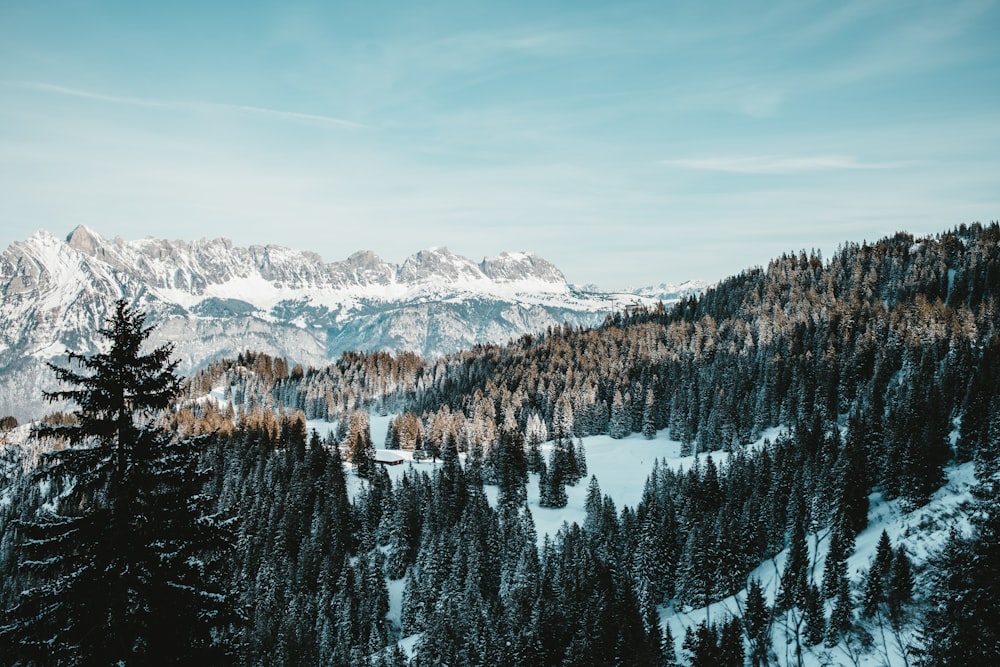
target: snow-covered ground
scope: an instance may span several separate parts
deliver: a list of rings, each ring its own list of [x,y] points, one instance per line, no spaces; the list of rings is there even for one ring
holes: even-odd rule
[[[887,533],[894,547],[903,544],[915,567],[919,567],[942,548],[952,527],[961,531],[967,529],[968,521],[964,509],[972,499],[971,489],[976,483],[973,463],[947,468],[948,482],[938,490],[927,505],[912,512],[903,512],[898,501],[885,501],[879,492],[869,496],[869,525],[856,538],[854,551],[847,562],[853,597],[857,600],[860,596],[866,574],[874,557],[882,531]],[[794,638],[779,618],[774,625],[773,646],[780,664],[818,667],[822,665],[856,665],[860,667],[902,667],[907,664],[900,651],[899,639],[888,630],[885,641],[875,625],[871,629],[874,639],[871,651],[850,655],[843,645],[830,649],[821,645],[805,649],[801,664],[796,659]],[[707,618],[711,622],[718,622],[730,615],[741,615],[746,595],[746,590],[701,609],[683,610],[668,606],[660,607],[660,620],[671,627],[679,656],[685,631],[689,627],[695,627]],[[747,577],[759,579],[769,603],[773,603],[787,553],[783,551],[758,567]],[[814,581],[820,584],[829,543],[829,530],[808,536]],[[910,629],[904,628],[901,637],[904,642],[910,641]]]
[[[646,481],[656,462],[683,471],[693,464],[695,456],[680,456],[682,443],[669,437],[668,431],[663,430],[654,439],[646,439],[637,433],[617,440],[605,435],[583,437],[588,469],[587,476],[577,484],[566,488],[568,503],[564,508],[544,508],[539,505],[539,475],[530,473],[527,489],[528,502],[541,544],[546,534],[553,537],[564,523],[583,523],[585,516],[585,503],[590,476],[596,476],[603,495],[611,496],[619,511],[626,505],[634,508],[640,502]],[[392,450],[393,455],[403,457],[403,465],[387,466],[388,474],[395,484],[409,467],[413,467],[430,472],[436,464],[429,461],[413,461],[411,452],[403,450]],[[370,419],[371,436],[377,451],[383,447],[391,416],[372,415]],[[307,429],[325,435],[336,427],[335,423],[318,420],[308,420]],[[702,462],[710,455],[718,466],[727,462],[728,454],[722,450],[698,455]],[[761,447],[766,440],[773,441],[783,429],[769,429],[749,448]],[[353,475],[348,475],[348,488],[353,496],[360,489],[363,482]],[[495,506],[499,489],[488,485],[485,490],[489,501]],[[551,443],[545,443],[540,447],[547,461],[552,447]]]
[[[564,523],[584,522],[585,502],[590,475],[597,477],[602,493],[611,497],[620,511],[625,506],[635,507],[641,500],[645,482],[656,462],[683,471],[692,465],[696,457],[680,455],[682,445],[663,430],[649,441],[636,433],[618,441],[605,435],[583,438],[588,468],[588,476],[567,490],[568,505],[557,509],[539,507],[539,476],[531,473],[526,493],[541,545],[545,535],[554,536]],[[848,571],[855,600],[859,597],[882,530],[886,531],[894,547],[902,543],[917,570],[943,546],[952,527],[964,532],[968,527],[968,509],[976,479],[972,462],[947,468],[947,483],[933,495],[928,504],[914,511],[905,511],[897,500],[887,501],[877,491],[869,497],[869,526],[856,537],[854,554],[848,559]],[[906,664],[900,651],[900,638],[890,635],[886,640],[872,624],[873,645],[867,652],[850,654],[842,647],[828,649],[822,645],[805,649],[801,663],[806,667],[847,664],[863,667],[900,667]],[[677,644],[678,656],[686,629],[695,627],[706,618],[715,623],[742,611],[746,590],[701,609],[678,609],[671,605],[660,607],[661,622],[669,626]],[[786,555],[784,551],[757,567],[748,577],[759,579],[769,602],[773,602]],[[774,624],[773,645],[780,664],[800,664],[794,653],[795,643],[781,618]],[[828,546],[828,530],[807,536],[815,581],[820,582]],[[438,463],[412,461],[412,452],[394,449],[392,453],[404,459],[404,464],[386,467],[390,478],[396,483],[409,467],[430,472]],[[404,580],[388,581],[390,610],[387,618],[399,629]],[[391,416],[370,416],[371,435],[377,449],[382,449]],[[353,474],[350,464],[346,464],[349,494],[354,498],[366,482]],[[335,428],[337,423],[309,419],[307,429],[324,436]],[[770,429],[748,447],[757,449],[778,436],[782,429]],[[400,639],[400,646],[412,657],[419,635]],[[224,405],[228,402],[221,388],[204,398]],[[24,440],[28,424],[8,435],[13,443]],[[723,450],[710,453],[717,465],[724,465],[729,457]],[[495,503],[499,491],[494,485],[485,487],[490,503]],[[541,447],[547,458],[552,445],[548,442]],[[911,630],[904,627],[901,639],[905,643]],[[710,454],[700,454],[702,460]]]
[[[611,497],[620,511],[625,506],[634,507],[640,502],[646,480],[656,462],[683,471],[693,464],[695,456],[680,456],[681,443],[670,438],[667,431],[662,431],[649,441],[636,433],[618,441],[605,435],[583,438],[588,468],[587,478],[567,489],[568,505],[557,509],[539,507],[539,475],[529,474],[527,498],[541,543],[546,535],[554,536],[564,523],[583,523],[589,477],[596,476],[602,493]],[[935,493],[928,504],[914,511],[906,511],[897,500],[886,501],[878,491],[869,497],[869,526],[856,537],[854,553],[847,561],[853,596],[858,600],[882,531],[886,531],[894,547],[902,543],[917,570],[944,545],[952,526],[963,532],[968,526],[967,509],[972,498],[971,489],[976,483],[972,462],[947,468],[947,484]],[[778,618],[773,627],[773,647],[780,664],[800,664],[806,667],[848,664],[863,667],[904,667],[900,642],[910,642],[912,629],[904,628],[898,637],[887,629],[885,635],[871,621],[864,621],[873,637],[872,646],[864,652],[839,646],[831,649],[821,645],[805,649],[800,663],[795,653],[795,642],[785,620]],[[685,630],[707,619],[713,623],[742,612],[746,590],[701,609],[680,609],[668,604],[660,608],[661,622],[670,626],[680,656]],[[782,552],[757,567],[748,577],[759,579],[769,602],[773,602],[787,552]],[[813,577],[820,584],[830,536],[826,530],[808,536]],[[402,603],[403,581],[389,581],[390,607],[389,619],[398,629]],[[431,471],[435,463],[413,461],[410,451],[393,451],[405,459],[405,464],[386,467],[392,480],[397,481],[409,466]],[[378,449],[384,442],[390,416],[371,416],[372,438]],[[778,436],[782,429],[770,429],[748,447],[757,449]],[[729,455],[723,451],[698,454],[702,461],[710,454],[717,465],[725,465]],[[335,424],[310,420],[307,427],[325,435]],[[418,636],[404,637],[399,644],[412,656]],[[354,495],[364,481],[349,473],[348,489]],[[495,503],[499,491],[494,485],[485,487],[490,503]],[[542,444],[543,455],[548,456],[552,443]]]
[[[585,516],[585,504],[590,476],[596,477],[602,493],[612,498],[619,512],[625,506],[636,507],[641,500],[646,481],[657,461],[678,470],[685,470],[693,464],[695,456],[681,456],[682,443],[669,437],[668,431],[663,430],[654,439],[645,439],[641,434],[633,434],[622,439],[614,439],[607,435],[590,436],[583,439],[588,469],[587,476],[577,484],[566,489],[568,502],[564,508],[547,508],[539,506],[539,474],[529,474],[528,502],[536,527],[540,545],[546,534],[554,537],[564,523],[583,523]],[[725,451],[698,454],[703,463],[710,454],[717,466],[729,459]],[[773,440],[781,429],[770,429],[752,447],[759,447],[766,437]],[[495,503],[497,487],[486,487],[491,503]],[[551,449],[551,442],[540,447],[547,458]]]
[[[645,483],[656,461],[683,471],[693,464],[694,456],[680,456],[682,443],[670,438],[667,431],[661,431],[651,440],[635,434],[617,440],[606,435],[590,436],[583,439],[588,468],[587,477],[574,486],[567,487],[568,504],[562,508],[544,508],[539,505],[539,475],[530,473],[528,487],[528,504],[533,516],[540,544],[546,534],[554,537],[563,523],[582,523],[585,517],[584,507],[590,476],[596,476],[603,495],[611,496],[619,510],[625,506],[635,507],[641,499]],[[395,484],[409,467],[414,467],[430,472],[436,464],[429,461],[413,461],[412,452],[393,449],[392,454],[404,458],[403,465],[387,466],[388,474]],[[391,416],[371,415],[370,420],[371,436],[377,451],[383,448]],[[307,431],[316,430],[322,437],[334,430],[337,423],[320,420],[307,420]],[[729,457],[724,451],[698,454],[702,461],[710,454],[717,465],[723,464]],[[348,487],[353,497],[363,482],[353,475],[348,476]],[[773,440],[782,429],[769,429],[752,447],[760,447],[766,438]],[[488,500],[495,506],[498,490],[496,486],[486,486]],[[552,443],[545,443],[540,447],[547,461]]]

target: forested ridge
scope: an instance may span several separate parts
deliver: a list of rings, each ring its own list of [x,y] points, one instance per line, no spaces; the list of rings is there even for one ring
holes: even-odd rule
[[[997,610],[997,444],[1000,439],[1000,225],[966,225],[927,239],[901,233],[874,243],[846,244],[827,260],[814,253],[789,253],[670,308],[629,309],[594,329],[556,327],[539,335],[429,361],[412,354],[350,353],[327,368],[306,368],[253,352],[213,364],[190,379],[185,398],[156,417],[162,430],[197,441],[204,494],[225,531],[223,543],[198,547],[228,559],[222,576],[229,620],[215,626],[212,643],[236,664],[406,664],[397,639],[417,636],[413,665],[688,665],[797,664],[809,647],[826,647],[834,665],[877,651],[876,630],[906,639],[891,659],[911,664],[986,664],[1000,655],[1000,641],[989,620]],[[946,465],[975,462],[979,496],[938,557],[914,569],[904,546],[885,540],[864,576],[852,580],[844,565],[866,523],[872,490],[910,510],[924,505],[945,481]],[[10,664],[47,664],[38,654],[18,649],[18,599],[39,582],[24,553],[40,506],[62,504],[60,488],[35,482],[29,449],[7,448],[0,518],[4,655],[18,656]],[[617,507],[588,473],[582,438],[598,434],[653,437],[665,430],[699,458],[684,471],[657,464],[636,507]],[[530,472],[538,475],[543,506],[560,507],[568,484],[587,484],[586,521],[539,541],[524,493]],[[410,449],[437,463],[410,470],[393,481],[373,459],[368,413],[394,415],[384,447]],[[746,589],[742,613],[706,622],[676,642],[660,619],[660,609],[698,608]],[[769,600],[749,573],[779,552],[786,556],[775,595]],[[822,568],[814,567],[806,541],[822,534],[830,546]],[[388,622],[389,586],[403,586],[399,628]],[[330,437],[307,432],[306,418],[339,422]],[[793,652],[773,644],[778,623],[788,632]],[[785,429],[777,439],[748,448],[775,425]],[[201,398],[222,387],[223,405]],[[484,485],[498,486],[492,503]],[[724,465],[711,455],[725,450]]]

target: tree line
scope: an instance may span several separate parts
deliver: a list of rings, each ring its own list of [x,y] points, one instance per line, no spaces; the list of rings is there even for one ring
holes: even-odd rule
[[[813,253],[788,254],[678,304],[612,316],[598,329],[555,327],[543,333],[430,361],[412,355],[350,354],[325,369],[304,368],[254,352],[214,364],[182,387],[164,348],[142,355],[143,317],[122,303],[109,322],[112,353],[79,360],[84,371],[60,371],[78,411],[37,431],[59,445],[36,466],[8,449],[2,467],[8,501],[0,505],[1,642],[21,664],[132,662],[181,657],[244,664],[405,664],[398,634],[419,636],[414,664],[784,664],[822,646],[850,661],[857,651],[895,650],[917,664],[956,664],[998,655],[996,633],[985,620],[995,605],[997,443],[1000,439],[1000,344],[996,298],[1000,284],[1000,227],[968,225],[922,240],[902,233],[871,244],[844,244],[828,262]],[[863,577],[851,579],[844,565],[867,522],[869,493],[874,489],[912,509],[941,487],[947,463],[975,461],[979,487],[968,533],[955,532],[940,555],[917,573],[905,549],[886,540]],[[583,436],[654,436],[665,429],[699,458],[684,472],[657,464],[636,507],[617,507],[587,470]],[[529,472],[538,474],[543,505],[565,505],[565,485],[587,483],[586,520],[538,543],[525,492]],[[422,451],[439,462],[426,472],[407,471],[395,484],[373,460],[368,412],[395,414],[386,444]],[[699,608],[745,589],[743,611],[672,636],[657,611],[666,606]],[[749,573],[782,550],[786,555],[775,598],[768,601]],[[821,535],[830,542],[824,568],[816,570],[807,541]],[[305,432],[306,417],[339,420],[329,438]],[[403,588],[399,628],[387,622],[390,586]],[[781,425],[785,434],[756,448],[746,448],[768,427]],[[223,407],[200,398],[221,385],[227,399]],[[120,395],[122,369],[138,384]],[[96,640],[87,623],[113,628]],[[777,631],[789,638],[783,649],[771,642]],[[487,484],[499,487],[495,503],[488,502]],[[729,454],[721,466],[710,453],[721,449]],[[552,442],[547,461],[538,446]]]

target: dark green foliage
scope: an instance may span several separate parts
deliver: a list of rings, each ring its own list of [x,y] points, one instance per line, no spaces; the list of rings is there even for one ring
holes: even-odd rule
[[[529,472],[534,473],[540,473],[542,469],[545,465],[544,458],[541,452],[540,443],[536,440],[529,440],[527,458],[527,467]]]
[[[804,612],[805,614],[805,644],[808,646],[814,646],[823,641],[825,635],[826,623],[822,601],[822,597],[818,588],[814,584],[809,586]]]
[[[719,665],[730,667],[744,667],[745,650],[742,632],[739,620],[734,617],[728,617],[724,623],[719,634]]]
[[[661,652],[662,658],[662,667],[675,667],[677,664],[677,659],[675,641],[672,631],[668,623],[664,628],[662,638],[662,648]]]
[[[846,578],[841,578],[838,583],[836,594],[834,598],[834,604],[827,627],[827,645],[832,646],[838,643],[843,635],[851,629],[853,621],[853,613],[854,603],[850,591],[849,584]]]
[[[698,525],[689,532],[678,562],[677,593],[681,600],[695,608],[705,607],[717,596],[716,577],[717,550],[718,544],[715,534],[706,527]]]
[[[839,454],[837,464],[837,486],[840,490],[837,510],[852,538],[867,526],[868,514],[868,498],[871,482],[867,467],[867,458],[865,442],[871,437],[870,417],[855,413],[849,418],[844,447]]]
[[[719,626],[702,621],[693,631],[689,625],[682,647],[688,655],[691,667],[743,667],[745,654],[739,621],[731,616]]]
[[[43,510],[35,520],[24,522],[21,565],[31,577],[1,633],[9,655],[24,663],[88,664],[197,662],[218,664],[232,657],[222,641],[237,620],[221,578],[231,549],[229,530],[211,512],[210,497],[201,493],[206,480],[199,463],[205,440],[176,440],[155,421],[180,393],[181,381],[174,373],[176,362],[170,362],[171,346],[165,345],[145,354],[140,349],[152,330],[144,326],[144,314],[119,301],[105,328],[99,331],[110,343],[110,351],[87,357],[69,353],[83,372],[52,366],[57,378],[73,387],[46,394],[52,400],[70,400],[78,406],[71,424],[39,427],[38,436],[62,438],[67,446],[45,454],[38,476],[65,488],[53,511]]]
[[[631,418],[629,414],[631,400],[628,399],[628,393],[626,392],[624,399],[620,391],[615,395],[610,408],[610,416],[608,428],[609,435],[613,438],[620,439],[631,433]]]
[[[948,435],[951,429],[944,396],[936,391],[922,392],[905,392],[893,401],[893,407],[886,418],[886,462],[881,482],[890,497],[900,496],[910,504],[918,506],[926,503],[932,493],[940,487],[944,480],[943,469],[951,455]],[[932,379],[914,378],[912,387],[922,387],[932,383]]]
[[[307,664],[354,665],[360,655],[373,654],[388,643],[391,634],[384,617],[387,610],[385,572],[390,567],[379,551],[359,548],[362,542],[376,543],[381,535],[379,528],[392,502],[392,488],[379,466],[352,503],[348,499],[344,465],[338,448],[314,433],[307,435],[300,415],[282,418],[266,412],[247,415],[220,447],[224,481],[219,504],[241,515],[233,581],[241,583],[248,625],[240,651],[241,664]],[[409,536],[403,536],[398,557],[405,563],[416,554],[407,550]],[[389,560],[398,555],[391,549]]]
[[[576,446],[573,448],[572,457],[573,468],[571,477],[572,481],[572,485],[579,481],[587,476],[588,471],[585,448],[582,439],[578,438],[576,442]]]
[[[526,499],[525,486],[528,480],[528,464],[524,446],[524,436],[518,431],[513,429],[505,428],[500,431],[498,441],[485,461],[487,469],[492,471],[491,476],[500,488],[500,494],[504,503],[518,506],[524,503]],[[454,453],[457,458],[457,450]]]
[[[802,494],[795,494],[789,520],[789,550],[781,577],[776,605],[781,611],[794,607],[804,611],[807,607],[809,594],[809,578],[810,562],[805,527],[806,519]]]
[[[883,530],[880,537],[872,563],[867,574],[861,607],[862,615],[869,618],[875,616],[880,610],[880,605],[886,601],[892,564],[894,559],[894,553],[887,532]]]
[[[646,439],[653,439],[656,435],[657,430],[656,419],[656,406],[654,393],[652,389],[648,389],[646,399],[643,405],[641,432]]]
[[[922,504],[940,485],[948,458],[980,460],[1000,442],[995,416],[1000,406],[1000,319],[994,301],[1000,285],[1000,226],[975,226],[919,242],[903,233],[872,244],[843,246],[826,262],[805,252],[788,254],[677,305],[613,316],[598,330],[557,327],[503,346],[487,345],[431,362],[411,355],[347,354],[329,368],[288,371],[289,362],[250,352],[198,374],[193,397],[224,381],[243,415],[211,455],[219,507],[241,517],[232,578],[250,621],[237,656],[245,664],[383,664],[401,659],[391,648],[397,629],[387,627],[385,578],[405,580],[401,633],[422,633],[418,664],[490,665],[663,664],[673,660],[670,634],[659,625],[657,604],[700,607],[742,590],[752,569],[788,548],[777,604],[797,643],[812,645],[825,638],[833,656],[876,624],[910,623],[919,608],[922,576],[936,577],[925,634],[929,664],[947,664],[946,653],[979,665],[969,642],[988,642],[990,630],[968,622],[967,597],[989,610],[989,600],[967,591],[991,588],[980,576],[982,558],[997,560],[980,536],[957,536],[940,562],[916,572],[885,537],[855,605],[846,565],[855,537],[865,527],[872,488],[908,507]],[[667,429],[699,458],[684,472],[655,465],[638,506],[618,509],[591,479],[584,527],[568,526],[538,550],[524,486],[528,471],[539,473],[543,506],[565,505],[567,487],[588,474],[580,436],[599,433],[653,437]],[[771,642],[774,615],[756,581],[750,581],[743,619],[692,629],[684,649],[693,664],[774,664]],[[372,464],[367,411],[402,415],[392,422],[386,446],[419,447],[433,461],[390,481],[384,468]],[[28,484],[0,517],[0,568],[14,533],[9,518],[44,502]],[[821,582],[811,562],[806,537],[829,532],[831,542]],[[302,415],[339,419],[335,440],[306,437]],[[742,447],[776,424],[792,430],[753,450]],[[340,451],[360,476],[348,501]],[[495,508],[487,502],[483,482],[499,486]],[[539,446],[551,434],[552,456],[546,465]],[[724,466],[703,453],[726,449]],[[8,601],[14,585],[4,578],[0,590]],[[954,452],[949,434],[961,423]]]
[[[994,335],[986,345],[980,361],[973,370],[973,375],[969,384],[956,450],[956,458],[961,461],[972,460],[976,452],[991,446],[990,437],[990,424],[991,416],[996,414],[998,407],[996,403],[1000,392],[1000,336]]]
[[[374,445],[371,437],[368,414],[360,411],[354,411],[350,416],[349,426],[345,438],[348,449],[348,460],[354,465],[358,475],[366,478],[375,474],[376,465],[374,461]]]
[[[923,621],[921,665],[961,666],[994,664],[1000,654],[1000,633],[996,620],[1000,615],[1000,476],[997,452],[990,450],[978,455],[976,468],[978,480],[976,510],[972,516],[973,532],[966,536],[953,532],[943,550],[936,558],[931,576],[931,589],[929,603]],[[997,437],[997,420],[994,416],[990,429],[991,438]]]
[[[692,667],[706,667],[717,664],[718,660],[717,638],[713,627],[703,621],[695,628],[687,626],[682,647],[688,658]]]
[[[565,445],[561,441],[557,441],[553,448],[548,465],[542,469],[539,480],[540,496],[540,505],[544,507],[555,508],[565,507],[568,501],[566,490],[568,464]]]
[[[598,535],[604,532],[605,528],[602,524],[603,512],[603,498],[599,483],[596,476],[591,476],[589,483],[584,508],[586,513],[586,517],[584,525],[585,530]]]
[[[846,517],[837,521],[831,530],[830,544],[824,567],[822,583],[822,599],[830,599],[835,597],[840,586],[841,580],[847,578],[847,559],[854,550],[854,537]]]
[[[759,579],[752,579],[748,586],[746,601],[742,619],[744,632],[749,642],[751,664],[755,667],[760,667],[768,663],[770,654],[771,638],[771,611],[766,603]]]
[[[911,601],[914,583],[912,568],[909,558],[901,545],[895,552],[888,580],[888,591],[887,600],[890,617],[894,622],[898,622],[903,613],[903,607]]]

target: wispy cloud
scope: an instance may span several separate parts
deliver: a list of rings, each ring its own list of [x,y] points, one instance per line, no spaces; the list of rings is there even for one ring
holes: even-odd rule
[[[295,121],[318,122],[347,128],[362,129],[368,127],[364,124],[324,115],[266,108],[254,106],[207,102],[192,102],[187,104],[193,107],[202,107],[236,111],[268,116]]]
[[[111,95],[75,88],[39,82],[0,81],[0,85],[9,88],[15,88],[59,95],[105,102],[115,104],[132,106],[159,107],[167,106],[166,102],[157,100]]]
[[[335,117],[317,114],[246,105],[197,100],[175,100],[114,95],[82,89],[40,82],[0,81],[0,86],[21,89],[50,94],[91,100],[124,106],[184,110],[213,110],[252,114],[295,122],[310,122],[355,129],[366,128],[364,124]]]
[[[877,37],[861,45],[828,69],[812,72],[813,81],[820,85],[843,85],[877,78],[947,69],[982,57],[981,46],[968,43],[969,32],[982,23],[984,15],[996,9],[995,0],[970,0],[965,2],[930,4],[927,10],[908,15],[905,20],[880,26]]]
[[[874,170],[897,169],[912,166],[918,163],[911,161],[865,162],[849,156],[828,155],[810,156],[795,156],[754,155],[752,156],[726,156],[661,160],[662,164],[685,169],[746,174],[790,174],[810,172],[840,170]]]

